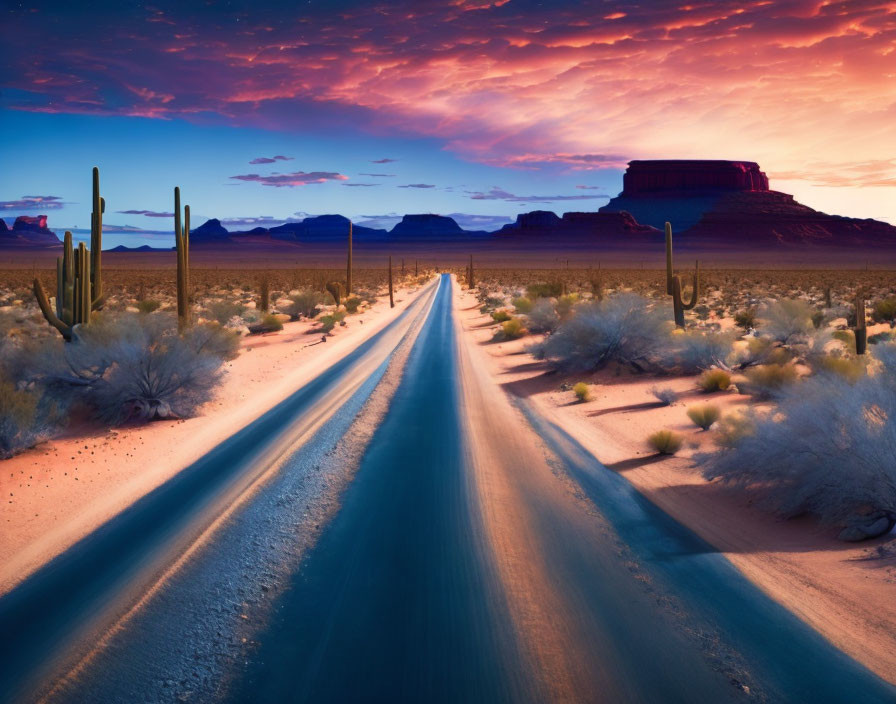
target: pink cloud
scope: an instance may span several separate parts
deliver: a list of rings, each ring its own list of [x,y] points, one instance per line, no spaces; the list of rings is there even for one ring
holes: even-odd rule
[[[830,162],[863,162],[879,158],[880,145],[890,143],[896,111],[896,5],[890,0],[855,0],[848,3],[822,3],[815,0],[728,0],[690,5],[595,2],[518,3],[439,0],[413,5],[381,0],[334,13],[307,9],[287,13],[217,14],[213,22],[180,6],[148,10],[138,23],[129,15],[71,15],[72,31],[65,41],[46,42],[34,53],[27,42],[46,31],[41,14],[17,16],[18,31],[10,33],[5,106],[34,111],[135,115],[159,119],[207,120],[210,114],[233,124],[297,130],[340,122],[378,134],[434,137],[465,158],[517,168],[619,169],[626,159],[651,157],[734,158],[757,160],[771,173],[796,173],[823,151]],[[274,185],[319,183],[297,175],[234,177]],[[889,183],[896,173],[890,166],[865,183]]]

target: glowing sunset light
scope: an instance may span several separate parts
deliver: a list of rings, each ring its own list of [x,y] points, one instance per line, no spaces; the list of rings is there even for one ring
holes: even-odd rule
[[[94,16],[72,7],[38,4],[34,13],[14,10],[6,44],[8,65],[1,96],[4,119],[18,126],[23,113],[57,115],[57,120],[17,132],[16,144],[41,143],[74,116],[175,121],[181,133],[206,124],[261,131],[291,140],[313,140],[318,134],[340,135],[342,145],[386,138],[409,146],[417,171],[408,181],[426,181],[427,153],[451,154],[458,184],[480,178],[483,191],[502,176],[490,169],[504,170],[507,187],[524,188],[515,178],[574,179],[576,171],[593,170],[618,186],[625,161],[636,158],[725,158],[754,160],[804,202],[843,214],[896,219],[896,198],[883,198],[883,188],[863,189],[870,182],[882,184],[896,178],[894,164],[883,165],[871,180],[851,167],[894,155],[880,153],[891,142],[896,106],[896,3],[871,0],[834,4],[777,0],[722,2],[678,6],[608,2],[559,2],[539,6],[509,2],[442,1],[410,6],[396,2],[342,2],[335,8],[220,10],[209,23],[202,13],[164,2],[156,9],[137,12],[120,8]],[[346,146],[335,149],[332,164],[308,163],[301,167],[352,174],[354,159]],[[437,202],[435,192],[412,208],[458,210],[469,204],[457,193]],[[102,130],[99,123],[77,135],[83,149],[102,151]],[[559,155],[614,154],[609,161],[575,161]],[[824,162],[837,179],[813,172],[809,164]],[[407,192],[394,192],[396,211],[409,201]],[[271,207],[246,194],[245,207]],[[40,52],[29,44],[34,36],[42,36]],[[28,174],[28,159],[17,161]],[[335,192],[329,207],[339,209]]]

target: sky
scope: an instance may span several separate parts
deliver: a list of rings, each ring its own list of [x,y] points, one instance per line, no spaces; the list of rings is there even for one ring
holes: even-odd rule
[[[5,2],[0,29],[0,218],[47,213],[52,229],[89,226],[91,166],[100,166],[108,230],[169,231],[175,185],[179,185],[197,220],[218,216],[230,230],[336,212],[374,226],[391,226],[402,213],[434,212],[453,216],[468,229],[494,229],[529,210],[596,210],[621,189],[623,170],[630,159],[698,158],[758,161],[773,186],[824,212],[896,222],[896,1],[779,0],[633,3],[610,0],[475,0],[248,2]]]

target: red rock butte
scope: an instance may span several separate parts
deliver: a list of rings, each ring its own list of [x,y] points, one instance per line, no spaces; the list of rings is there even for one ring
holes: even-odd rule
[[[738,191],[769,192],[768,178],[756,162],[717,160],[636,160],[630,162],[623,178],[622,197],[634,197],[646,195],[676,194],[711,191]]]

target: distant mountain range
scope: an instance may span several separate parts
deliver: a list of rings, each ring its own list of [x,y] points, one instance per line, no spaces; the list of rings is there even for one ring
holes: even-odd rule
[[[809,247],[813,249],[871,247],[896,249],[896,227],[884,222],[829,215],[800,204],[787,194],[770,190],[768,179],[755,162],[708,160],[631,161],[624,177],[623,191],[596,212],[567,212],[561,217],[550,211],[535,211],[518,215],[516,221],[494,232],[463,230],[453,218],[434,214],[408,214],[390,230],[353,225],[353,238],[356,243],[447,244],[482,245],[497,248],[576,246],[604,245],[617,250],[654,243],[661,238],[664,221],[672,221],[679,246],[684,249],[771,250]],[[340,243],[346,240],[350,220],[337,214],[318,216],[269,228],[259,227],[246,231],[228,231],[218,219],[210,219],[191,232],[191,244],[201,248],[262,247],[272,241],[313,244]],[[47,215],[17,217],[11,229],[0,219],[0,248],[43,248],[60,244],[57,235],[47,228]],[[166,251],[148,247],[128,248],[119,246],[110,251]]]

